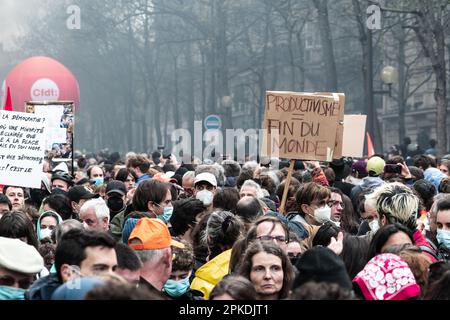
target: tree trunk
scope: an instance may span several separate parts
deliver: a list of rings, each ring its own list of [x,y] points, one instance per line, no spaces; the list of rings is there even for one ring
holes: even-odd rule
[[[447,131],[446,127],[447,117],[447,88],[445,50],[445,41],[444,28],[442,20],[442,8],[435,6],[429,1],[419,1],[420,10],[417,16],[418,26],[414,29],[419,40],[424,50],[426,56],[430,58],[436,82],[436,86],[434,96],[436,103],[437,112],[436,117],[436,129],[438,154],[442,155],[447,153]]]
[[[188,83],[187,84],[186,102],[187,106],[187,115],[186,113],[188,124],[187,126],[192,138],[194,133],[195,109],[195,89],[194,68],[192,56],[192,44],[188,44],[188,46],[184,52],[186,64],[187,74]],[[191,149],[193,151],[193,144]],[[193,139],[190,140],[193,142]]]
[[[373,52],[372,33],[366,27],[363,11],[361,9],[360,2],[357,0],[352,1],[354,13],[357,20],[362,50],[362,70],[364,86],[364,106],[362,111],[367,115],[367,130],[371,136],[374,146],[376,152],[382,152],[383,148],[382,144],[378,118],[374,102],[373,83]]]
[[[227,65],[228,48],[226,35],[227,25],[227,16],[226,9],[224,6],[225,2],[222,0],[215,1],[215,20],[218,28],[217,30],[215,43],[216,47],[215,53],[217,57],[218,66],[216,75],[217,77],[217,96],[219,103],[220,113],[223,115],[222,120],[222,129],[232,128],[232,124],[231,113],[232,105],[223,106],[221,102],[223,97],[230,96],[230,93],[228,81],[228,63]]]
[[[407,80],[405,76],[406,61],[405,54],[405,40],[406,35],[402,24],[398,29],[398,59],[399,89],[397,98],[398,110],[399,137],[398,141],[399,145],[402,145],[406,134],[405,123],[405,111],[407,99],[405,98],[407,94],[406,89],[406,84]]]
[[[325,91],[337,92],[338,88],[338,82],[337,73],[334,54],[333,48],[333,44],[332,35],[329,23],[328,12],[328,4],[327,0],[313,0],[315,6],[318,12],[318,21],[323,55],[325,66]]]

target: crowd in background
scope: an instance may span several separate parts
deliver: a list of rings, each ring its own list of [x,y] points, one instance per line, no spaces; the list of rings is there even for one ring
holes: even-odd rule
[[[286,186],[289,161],[276,158],[260,158],[241,163],[221,157],[184,163],[169,153],[138,154],[131,151],[125,155],[103,151],[96,154],[74,153],[75,162],[44,163],[40,190],[13,186],[3,186],[0,198],[0,299],[60,300],[73,299],[107,300],[150,299],[201,300],[357,300],[449,299],[450,295],[450,157],[437,159],[434,150],[412,155],[394,146],[388,155],[375,155],[367,159],[340,158],[331,162],[295,161],[291,182]],[[286,187],[287,195],[284,209],[280,205]]]

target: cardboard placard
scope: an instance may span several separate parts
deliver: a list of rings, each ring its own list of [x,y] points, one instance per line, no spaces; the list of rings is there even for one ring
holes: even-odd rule
[[[268,156],[274,155],[290,159],[329,161],[341,157],[344,113],[345,95],[341,93],[309,93],[266,91],[266,105],[263,126],[265,132],[262,151]]]
[[[366,121],[367,117],[366,115],[345,115],[344,118],[343,143],[342,154],[343,156],[360,158],[363,157]]]
[[[0,110],[0,184],[34,188],[40,188],[43,162],[45,154],[46,122],[46,118],[42,116],[26,113]]]

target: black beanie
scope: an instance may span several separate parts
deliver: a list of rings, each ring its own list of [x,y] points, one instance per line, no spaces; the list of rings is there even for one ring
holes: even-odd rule
[[[293,289],[298,287],[309,281],[322,282],[335,283],[345,289],[352,290],[352,284],[344,263],[342,259],[331,250],[325,247],[317,246],[306,251],[299,259],[296,264],[296,266],[299,272],[294,282]]]

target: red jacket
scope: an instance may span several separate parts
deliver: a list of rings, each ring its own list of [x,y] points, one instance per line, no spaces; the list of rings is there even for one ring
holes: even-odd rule
[[[420,230],[416,230],[413,235],[414,244],[421,247],[424,253],[425,254],[429,257],[432,263],[437,261],[436,254],[437,254],[432,247],[428,242],[424,236],[422,234]],[[434,252],[435,252],[435,255],[431,254],[427,249],[422,248],[424,247],[425,247],[429,249],[429,251]]]

